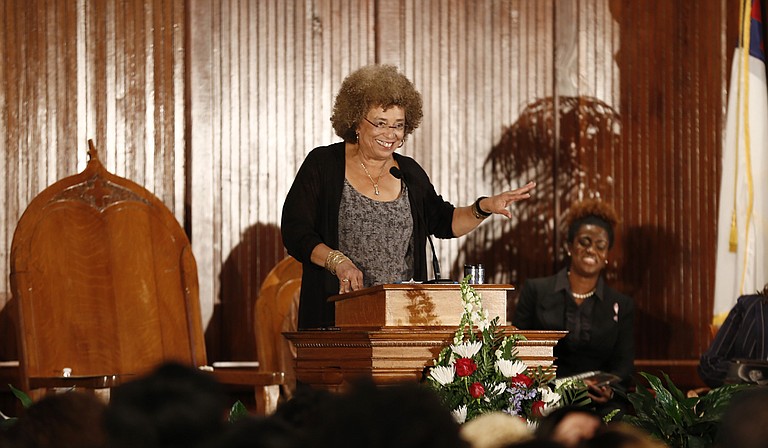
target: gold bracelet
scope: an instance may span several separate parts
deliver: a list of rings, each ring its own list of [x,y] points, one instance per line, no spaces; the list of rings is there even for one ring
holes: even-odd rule
[[[325,261],[325,268],[330,271],[334,275],[336,275],[336,267],[341,263],[345,261],[351,261],[348,257],[338,250],[331,250],[328,254]]]

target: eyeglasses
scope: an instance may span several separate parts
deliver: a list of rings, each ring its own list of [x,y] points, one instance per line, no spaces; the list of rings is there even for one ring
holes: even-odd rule
[[[405,129],[405,123],[398,123],[394,125],[387,125],[387,123],[382,121],[375,123],[372,122],[365,117],[362,118],[375,128],[381,132],[385,132],[388,128],[396,133],[403,133]]]

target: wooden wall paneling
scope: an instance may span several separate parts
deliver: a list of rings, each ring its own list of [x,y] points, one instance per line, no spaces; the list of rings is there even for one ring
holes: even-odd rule
[[[463,62],[467,68],[466,79],[468,85],[466,101],[462,101],[466,106],[463,119],[459,117],[459,122],[463,121],[466,138],[456,144],[457,155],[452,162],[453,166],[444,165],[439,168],[446,174],[462,170],[466,175],[462,183],[448,193],[448,197],[460,207],[470,203],[477,197],[489,190],[486,179],[481,175],[484,157],[495,140],[494,130],[499,120],[492,115],[492,107],[498,85],[492,77],[491,63],[501,55],[493,51],[491,41],[498,36],[499,30],[492,27],[490,23],[494,7],[493,3],[487,3],[478,8],[473,8],[472,5],[464,4],[465,11],[456,13],[462,14],[467,22],[467,59]],[[474,252],[475,256],[469,259],[471,264],[483,263],[490,274],[498,264],[478,259],[475,247],[465,245],[468,256]],[[458,255],[460,241],[454,239],[449,246],[448,255],[454,260]],[[460,278],[464,271],[454,272],[453,278]],[[460,98],[452,97],[453,102]],[[447,96],[451,93],[443,91]]]
[[[695,359],[709,342],[706,333],[711,307],[710,289],[713,281],[715,222],[715,200],[701,195],[716,195],[719,175],[712,172],[718,158],[721,138],[723,98],[718,95],[726,86],[721,61],[727,56],[722,47],[721,35],[702,31],[722,28],[724,18],[723,3],[712,1],[692,7],[683,3],[656,2],[640,7],[629,2],[621,3],[622,143],[624,152],[632,155],[628,164],[621,165],[628,180],[625,201],[625,229],[630,230],[625,249],[625,266],[620,274],[623,285],[632,292],[638,304],[637,334],[639,358]],[[709,66],[703,67],[700,58],[709,59]]]
[[[670,61],[685,59],[684,64],[673,64],[672,76],[668,76],[668,84],[665,89],[669,95],[675,97],[670,113],[674,119],[664,124],[678,123],[680,124],[664,132],[671,137],[666,149],[672,156],[674,197],[669,214],[679,230],[680,240],[685,249],[681,263],[681,276],[676,294],[671,296],[673,310],[670,314],[672,324],[680,322],[679,329],[680,335],[674,338],[685,344],[677,344],[677,350],[670,350],[670,356],[678,359],[686,357],[686,349],[694,356],[699,352],[693,347],[697,344],[694,338],[699,323],[695,320],[695,311],[691,304],[693,297],[692,280],[700,275],[698,266],[693,267],[693,259],[696,255],[697,248],[693,246],[691,236],[695,223],[694,206],[689,199],[696,188],[698,181],[691,178],[690,166],[696,163],[697,154],[690,138],[691,119],[696,115],[697,107],[690,102],[697,94],[695,79],[702,74],[688,74],[697,50],[686,45],[687,39],[674,39]],[[692,15],[693,11],[688,11],[686,5],[681,3],[674,15],[680,25],[676,28],[686,31],[692,40],[695,27],[686,28],[686,19]],[[679,88],[687,84],[690,90],[686,92]]]
[[[213,299],[215,295],[215,265],[217,254],[214,249],[220,245],[214,240],[214,230],[217,214],[215,208],[217,203],[215,194],[217,157],[218,151],[214,145],[218,141],[217,134],[219,120],[215,109],[218,105],[215,91],[220,74],[219,70],[217,41],[220,10],[219,2],[194,2],[189,4],[187,14],[189,52],[186,57],[189,62],[188,84],[185,92],[188,96],[189,136],[189,170],[190,214],[195,218],[190,224],[191,240],[198,267],[199,289],[201,304],[201,312],[204,323],[210,321],[213,310]]]
[[[239,37],[241,10],[241,2],[231,1],[222,1],[220,21],[221,31],[221,43],[220,52],[221,72],[220,85],[221,103],[219,111],[221,123],[220,158],[220,165],[213,167],[220,172],[218,191],[220,204],[216,205],[220,227],[214,229],[220,242],[220,253],[215,257],[220,264],[213,265],[218,274],[220,301],[227,301],[221,308],[221,319],[228,325],[222,325],[223,339],[228,339],[231,334],[241,328],[249,328],[242,323],[251,320],[244,312],[240,315],[230,311],[229,302],[238,304],[247,297],[243,282],[235,283],[225,267],[230,257],[234,257],[235,263],[242,261],[237,248],[240,237],[240,226],[239,217],[240,207],[245,205],[239,196],[240,174],[238,167],[238,160],[243,151],[242,142],[243,136],[239,127],[240,114],[249,106],[239,94],[239,47],[246,42]],[[240,348],[232,342],[222,347],[224,351],[222,359],[236,359],[231,356],[231,351]],[[271,36],[275,37],[275,17],[270,18],[267,29]],[[241,342],[251,347],[254,343],[251,339],[243,338]],[[275,5],[270,3],[268,15],[274,14]],[[232,290],[243,293],[238,295],[230,294]],[[247,268],[247,263],[242,267]]]
[[[683,187],[679,184],[680,174],[677,153],[687,151],[683,146],[676,147],[675,136],[677,126],[667,126],[673,123],[682,126],[682,121],[676,114],[676,107],[681,98],[676,98],[675,84],[676,66],[681,64],[674,64],[678,42],[667,41],[665,29],[674,29],[679,24],[676,7],[665,2],[656,2],[649,9],[655,13],[653,19],[656,25],[661,24],[663,28],[649,39],[648,47],[652,52],[651,56],[660,62],[663,69],[654,71],[652,77],[656,84],[651,91],[653,95],[650,113],[650,132],[656,143],[647,149],[655,155],[657,185],[662,194],[656,195],[657,203],[655,210],[661,228],[665,228],[674,235],[682,250],[680,254],[681,260],[672,266],[673,281],[668,283],[664,296],[663,306],[659,308],[663,313],[672,341],[676,336],[679,342],[688,332],[684,328],[684,323],[676,315],[680,309],[682,294],[681,284],[683,280],[682,269],[690,259],[689,247],[685,246],[684,231],[681,221],[684,211],[677,199]],[[647,192],[651,186],[647,179],[643,179],[641,186]],[[667,345],[664,356],[671,356]]]
[[[0,199],[2,203],[4,212],[0,217],[0,280],[0,320],[0,333],[3,337],[4,342],[0,346],[0,359],[5,359],[9,351],[5,346],[9,345],[12,347],[16,339],[8,336],[14,332],[10,325],[10,319],[6,318],[8,313],[5,309],[5,305],[10,299],[4,273],[9,272],[9,249],[11,240],[8,216],[9,192],[7,179],[9,175],[8,156],[8,119],[6,115],[7,107],[7,96],[5,88],[0,87],[0,129],[6,138],[0,138]],[[5,57],[6,64],[0,64],[0,86],[7,86],[8,72],[8,43],[7,34],[11,26],[8,22],[9,15],[7,2],[0,6],[2,14],[0,21],[0,50]],[[7,339],[14,339],[11,343],[7,343]],[[11,353],[11,357],[15,357],[15,353]]]
[[[183,111],[184,61],[183,38],[184,2],[180,0],[159,0],[151,2],[97,2],[80,0],[78,12],[82,19],[71,21],[79,24],[78,40],[82,39],[83,52],[77,54],[76,67],[83,84],[78,89],[78,102],[86,105],[78,110],[77,122],[84,132],[78,130],[77,137],[92,138],[108,170],[137,182],[157,195],[169,208],[180,222],[184,220],[183,177],[183,169],[184,115]],[[78,169],[84,166],[85,142],[78,142],[71,147],[79,152]]]
[[[251,223],[252,217],[256,216],[255,210],[257,205],[254,199],[256,174],[258,173],[258,154],[249,150],[250,142],[254,140],[257,127],[254,119],[254,112],[250,106],[256,98],[256,80],[253,69],[254,65],[251,56],[257,51],[253,48],[256,43],[254,29],[257,23],[254,19],[255,4],[240,5],[238,39],[240,43],[237,56],[238,60],[238,95],[248,107],[241,107],[238,118],[239,122],[238,126],[243,137],[239,150],[239,160],[236,161],[239,181],[238,182],[239,189],[237,197],[232,197],[241,205],[238,209],[239,217],[237,224],[237,233],[232,233],[238,237],[237,243],[248,247],[253,241],[246,231]],[[257,252],[250,250],[239,253],[238,262],[246,272],[258,272],[259,266]],[[243,289],[244,297],[253,297],[257,292],[252,284],[246,284]],[[255,351],[255,340],[252,338],[246,341],[251,360]],[[247,316],[246,323],[252,327],[256,326],[251,316]]]
[[[18,49],[16,45],[17,33],[17,24],[21,23],[10,2],[4,2],[0,7],[3,11],[0,20],[0,45],[5,63],[0,65],[0,107],[3,111],[0,115],[0,136],[0,150],[2,150],[2,163],[0,163],[0,196],[3,202],[3,213],[0,222],[0,273],[0,329],[0,334],[3,335],[0,345],[0,359],[17,359],[16,340],[8,304],[11,300],[10,286],[8,280],[10,247],[15,223],[20,215],[18,203],[18,155],[16,142],[19,129],[18,120],[9,104],[18,104],[18,89],[10,89],[6,87],[15,84],[18,73]]]
[[[125,103],[117,98],[125,98],[126,80],[126,53],[124,49],[126,44],[127,26],[131,19],[127,19],[127,14],[133,13],[124,3],[121,7],[109,2],[108,8],[113,10],[111,14],[114,24],[114,36],[107,41],[107,53],[115,62],[107,67],[107,77],[110,87],[107,92],[107,115],[111,117],[125,116],[126,112]],[[126,141],[125,136],[126,123],[122,120],[109,120],[107,125],[110,129],[107,134],[109,140],[102,143],[108,148],[125,148]],[[116,151],[112,159],[116,165],[124,165],[124,151]],[[122,20],[114,20],[115,14],[114,8],[121,11]],[[107,158],[105,153],[103,158]]]

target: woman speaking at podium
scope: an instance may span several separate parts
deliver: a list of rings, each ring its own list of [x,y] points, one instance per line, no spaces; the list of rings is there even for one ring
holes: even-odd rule
[[[374,285],[414,280],[425,281],[427,275],[426,244],[428,235],[444,238],[456,238],[474,230],[484,219],[496,213],[512,218],[508,206],[513,202],[528,198],[535,185],[532,181],[523,187],[490,197],[480,197],[472,205],[456,208],[437,194],[427,174],[415,160],[395,152],[419,125],[423,116],[421,96],[408,78],[391,65],[369,65],[352,72],[343,82],[335,100],[331,120],[335,132],[344,141],[312,149],[302,164],[284,202],[281,227],[283,241],[288,253],[303,264],[298,323],[300,329],[325,327],[334,325],[334,304],[326,302],[328,297],[361,289]]]

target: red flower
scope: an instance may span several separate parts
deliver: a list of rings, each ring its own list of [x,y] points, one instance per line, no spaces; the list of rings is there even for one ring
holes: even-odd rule
[[[476,399],[481,397],[485,394],[485,390],[482,384],[478,382],[473,382],[469,387],[469,391],[472,397]]]
[[[459,358],[455,364],[456,372],[459,377],[466,377],[470,375],[476,371],[477,367],[476,363],[470,358]]]
[[[536,400],[538,401],[533,402],[531,408],[531,412],[534,417],[538,418],[542,418],[543,416],[543,410],[545,406],[544,402],[540,400]]]
[[[531,378],[524,374],[519,374],[510,378],[510,382],[519,386],[525,387],[528,388],[532,386],[533,382]]]

